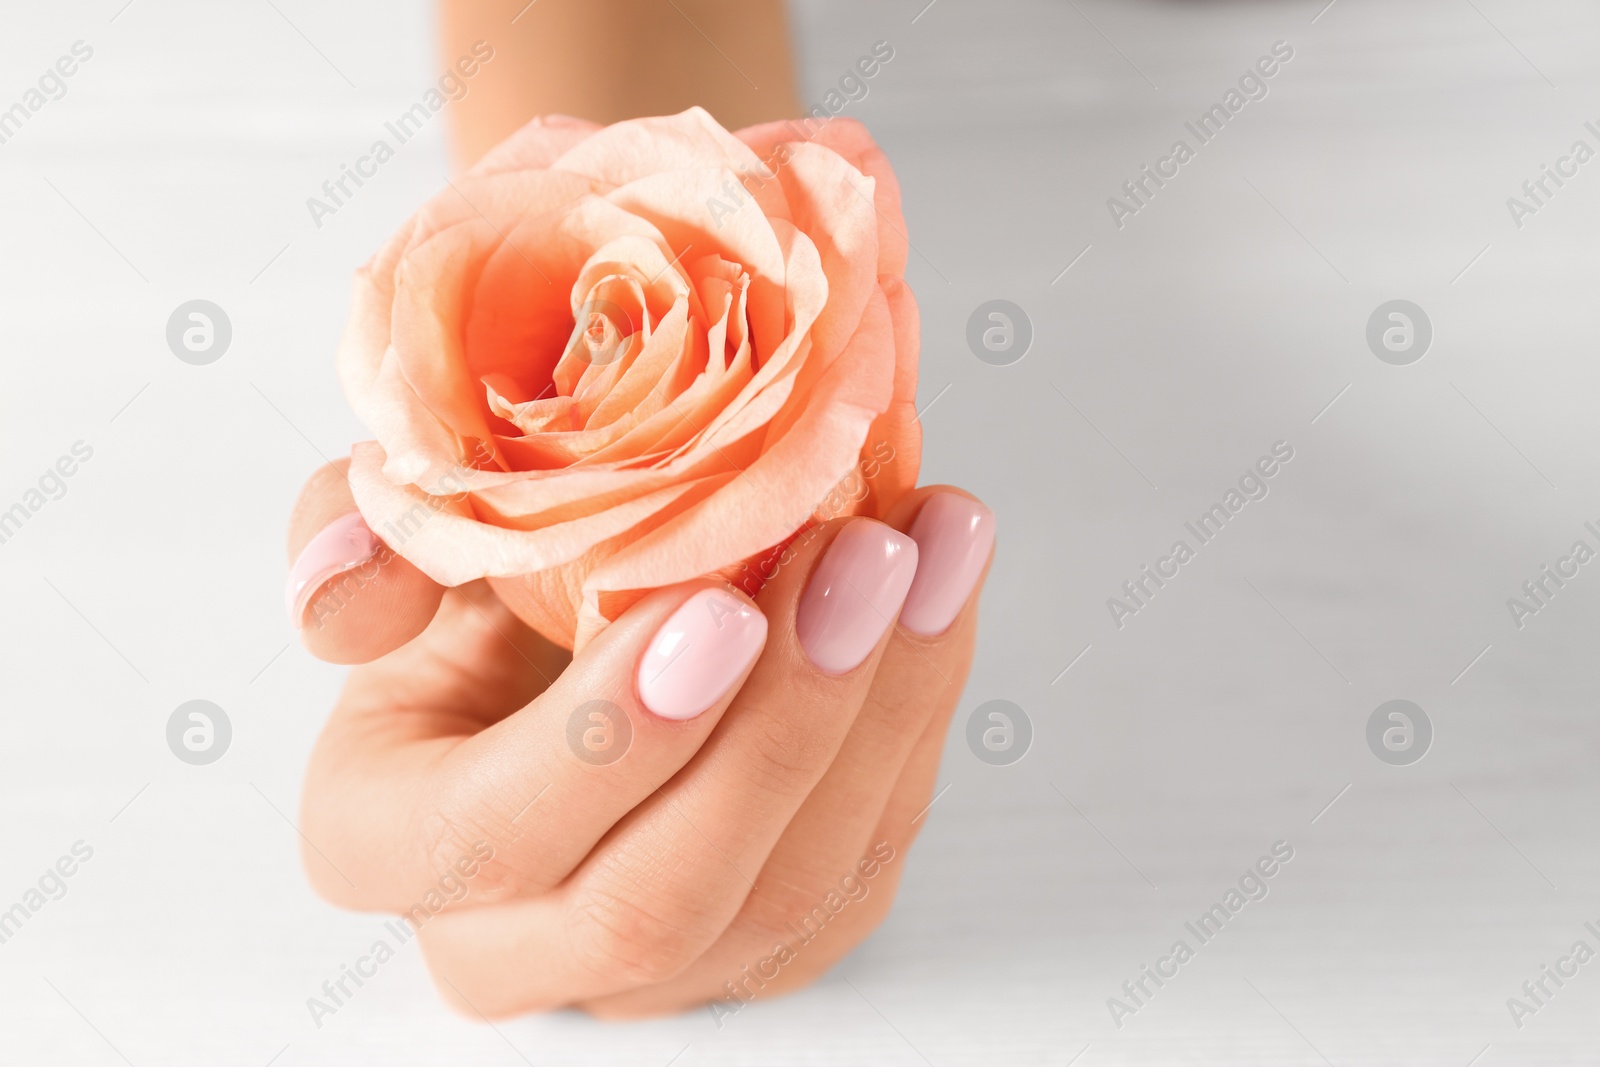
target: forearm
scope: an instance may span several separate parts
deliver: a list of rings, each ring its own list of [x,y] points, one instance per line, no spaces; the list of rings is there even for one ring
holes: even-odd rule
[[[465,167],[535,115],[562,113],[606,124],[637,116],[673,113],[699,103],[730,129],[798,114],[799,108],[783,0],[534,0],[440,0],[440,39],[446,63],[468,53],[480,39],[494,49],[494,61],[484,66],[470,93],[453,105],[452,141],[456,163]]]

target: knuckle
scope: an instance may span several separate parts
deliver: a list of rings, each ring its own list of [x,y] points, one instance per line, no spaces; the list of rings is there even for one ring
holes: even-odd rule
[[[816,728],[814,719],[807,721],[806,717],[786,714],[783,709],[764,710],[753,717],[757,724],[750,745],[748,772],[759,786],[791,799],[806,796],[831,762],[834,752],[832,740]]]
[[[764,935],[782,931],[797,918],[808,914],[821,897],[823,891],[810,891],[792,882],[775,878],[767,872],[763,872],[757,891],[753,893],[741,916],[741,924],[750,932]]]
[[[940,701],[928,698],[928,693],[909,688],[873,686],[856,721],[864,726],[869,726],[886,741],[905,740],[914,741],[940,708]]]
[[[597,977],[634,986],[652,985],[675,977],[703,953],[707,938],[696,922],[678,917],[658,914],[623,896],[605,891],[589,888],[575,905],[575,922],[571,924],[574,951],[579,963]]]
[[[843,866],[840,873],[825,875],[823,867],[813,866],[787,872],[770,866],[762,872],[760,884],[742,909],[737,924],[740,934],[761,941],[776,934],[783,941],[801,932],[814,936],[824,928],[837,931],[835,937],[853,946],[873,931],[886,917],[896,896],[899,872],[884,865],[863,870],[861,864]]]
[[[438,874],[440,885],[463,896],[470,894],[480,903],[493,903],[513,897],[526,889],[543,887],[530,885],[526,873],[514,865],[509,845],[510,835],[502,820],[483,811],[481,805],[462,800],[447,793],[419,819],[418,835],[430,869]]]

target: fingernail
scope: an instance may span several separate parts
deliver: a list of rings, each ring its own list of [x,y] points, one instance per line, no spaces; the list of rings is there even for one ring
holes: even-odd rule
[[[900,615],[902,625],[921,636],[936,636],[948,629],[968,599],[984,567],[994,541],[995,523],[993,513],[982,504],[954,493],[938,493],[925,502],[909,532],[921,552],[917,572]]]
[[[332,577],[366,563],[380,550],[381,542],[367,525],[359,512],[352,512],[330,523],[308,542],[290,569],[286,593],[286,603],[292,623],[299,629],[307,606],[317,591]]]
[[[639,663],[637,681],[639,696],[650,712],[673,721],[692,719],[715,705],[762,651],[767,630],[767,619],[754,607],[723,589],[705,589],[686,600],[660,628]]]
[[[823,672],[836,675],[849,672],[866,659],[897,615],[917,569],[918,547],[912,539],[877,521],[859,518],[847,524],[835,538],[812,575],[798,609],[796,625],[798,639],[808,659]]]

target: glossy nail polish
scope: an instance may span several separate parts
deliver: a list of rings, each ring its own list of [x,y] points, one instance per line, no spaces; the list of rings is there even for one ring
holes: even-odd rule
[[[814,570],[799,605],[796,622],[798,639],[808,659],[820,670],[833,675],[848,673],[865,660],[898,614],[917,568],[918,548],[913,540],[886,525],[869,519],[854,519],[839,532]]]
[[[359,512],[352,512],[330,523],[307,543],[290,569],[286,593],[286,604],[292,622],[297,628],[301,626],[306,609],[316,592],[329,580],[339,574],[364,564],[378,553],[383,544],[367,525]]]
[[[691,596],[662,625],[639,662],[636,685],[640,699],[651,712],[666,719],[685,720],[696,717],[715,705],[744,673],[763,648],[768,621],[755,607],[722,588],[707,588]]]
[[[958,494],[939,493],[926,500],[909,531],[920,552],[917,572],[900,615],[901,624],[918,635],[935,636],[948,629],[968,599],[988,559],[995,537],[994,513],[980,503]]]

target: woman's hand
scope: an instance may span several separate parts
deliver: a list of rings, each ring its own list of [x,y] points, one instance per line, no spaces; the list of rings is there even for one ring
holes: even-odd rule
[[[466,1014],[492,1017],[575,1005],[601,1017],[645,1016],[712,1002],[715,1014],[810,982],[861,941],[886,914],[934,785],[945,735],[973,656],[978,592],[992,550],[993,516],[959,489],[923,487],[904,499],[887,525],[863,518],[831,521],[798,538],[754,601],[718,581],[697,581],[651,593],[572,659],[522,625],[482,582],[445,591],[378,542],[358,519],[340,464],[320,470],[305,489],[290,526],[291,608],[314,655],[356,666],[311,757],[303,800],[304,862],[315,890],[339,906],[403,914],[415,929],[442,995]]]

